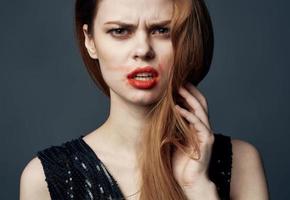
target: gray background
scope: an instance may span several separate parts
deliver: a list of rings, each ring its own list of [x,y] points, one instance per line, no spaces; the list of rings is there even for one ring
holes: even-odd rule
[[[108,114],[108,99],[97,90],[86,71],[75,43],[73,32],[73,1],[45,0],[1,1],[0,16],[1,25],[0,64],[1,68],[0,77],[0,112],[1,144],[0,199],[18,199],[20,174],[24,167],[37,151],[51,145],[56,145],[93,130],[105,120]],[[212,126],[214,130],[236,138],[243,139],[255,145],[262,154],[269,184],[272,199],[289,199],[289,170],[290,166],[289,153],[289,100],[289,39],[290,33],[289,22],[289,1],[283,0],[238,0],[234,1],[218,0],[207,0],[215,31],[215,52],[212,67],[208,75],[199,87],[208,99]]]

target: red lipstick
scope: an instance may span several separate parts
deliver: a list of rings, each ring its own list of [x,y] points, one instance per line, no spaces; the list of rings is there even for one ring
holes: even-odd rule
[[[148,66],[144,66],[146,67],[141,67],[136,69],[127,75],[127,77],[129,84],[138,89],[150,89],[154,87],[157,83],[158,81],[157,76],[158,78],[158,71],[153,68],[154,67]]]

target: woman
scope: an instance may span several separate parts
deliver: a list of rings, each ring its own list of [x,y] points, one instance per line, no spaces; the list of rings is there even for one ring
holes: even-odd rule
[[[203,0],[117,0],[77,0],[75,5],[76,17],[76,33],[83,59],[90,74],[97,85],[110,99],[110,114],[106,122],[92,132],[86,135],[58,146],[54,146],[38,152],[36,157],[30,161],[22,173],[20,188],[20,200],[47,199],[118,199],[171,200],[200,199],[204,200],[227,199],[250,199],[263,200],[268,199],[267,185],[260,156],[256,148],[249,143],[220,134],[213,133],[209,123],[206,99],[196,87],[208,72],[212,57],[213,47],[213,39],[211,22]]]

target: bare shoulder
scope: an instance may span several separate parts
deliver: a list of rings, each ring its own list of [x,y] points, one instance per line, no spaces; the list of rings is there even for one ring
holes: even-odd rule
[[[231,189],[230,193],[231,199],[236,200],[248,199],[265,200],[269,199],[268,194],[268,188],[262,158],[257,148],[252,144],[248,142],[242,140],[236,139],[231,140],[232,145],[233,157],[232,168]]]
[[[50,200],[50,195],[48,189],[47,184],[45,180],[45,176],[43,168],[40,160],[38,157],[34,157],[25,167],[22,172],[20,180],[20,200],[40,200],[38,199],[46,200]]]
[[[257,148],[252,144],[246,141],[238,139],[232,139],[231,141],[233,149],[233,156],[237,156],[234,158],[240,158],[236,160],[237,162],[242,161],[240,160],[244,158],[251,159],[257,162],[261,157],[259,152]]]

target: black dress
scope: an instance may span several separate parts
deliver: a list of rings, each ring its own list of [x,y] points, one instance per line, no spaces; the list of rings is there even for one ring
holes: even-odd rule
[[[44,171],[50,195],[52,200],[70,200],[74,199],[81,200],[102,200],[109,199],[116,200],[125,199],[116,181],[106,168],[105,166],[90,147],[83,139],[84,135],[80,137],[64,143],[58,146],[52,146],[37,152],[37,156],[41,161]],[[214,134],[215,140],[212,150],[212,155],[209,167],[209,177],[216,185],[221,200],[229,200],[232,159],[232,146],[230,137],[220,134]]]

